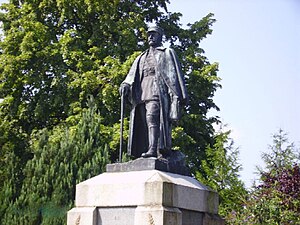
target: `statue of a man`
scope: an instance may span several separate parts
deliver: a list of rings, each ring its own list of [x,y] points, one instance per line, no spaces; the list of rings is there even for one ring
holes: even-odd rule
[[[130,131],[128,143],[128,154],[137,157],[156,157],[160,154],[167,157],[171,149],[171,122],[178,120],[180,115],[179,108],[187,99],[187,93],[184,79],[178,59],[173,49],[163,47],[162,42],[163,30],[157,26],[153,26],[148,29],[148,41],[150,48],[137,57],[132,66],[127,76],[121,85],[120,90],[123,97],[127,97],[132,107],[130,118]]]

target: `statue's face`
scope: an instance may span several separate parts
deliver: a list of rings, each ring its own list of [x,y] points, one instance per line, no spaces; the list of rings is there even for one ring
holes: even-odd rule
[[[160,46],[162,41],[162,37],[161,36],[158,32],[152,31],[148,33],[148,42],[150,46],[155,47]]]

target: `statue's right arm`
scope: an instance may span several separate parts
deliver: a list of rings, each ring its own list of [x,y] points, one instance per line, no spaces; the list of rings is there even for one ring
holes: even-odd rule
[[[143,53],[137,57],[131,67],[125,79],[121,84],[119,89],[120,95],[123,95],[125,97],[129,97],[132,87],[134,83],[138,68],[138,66],[141,56],[145,53]]]

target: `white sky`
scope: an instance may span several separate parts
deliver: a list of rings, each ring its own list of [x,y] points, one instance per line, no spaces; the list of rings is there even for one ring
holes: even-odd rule
[[[277,132],[280,127],[288,132],[290,141],[300,146],[300,106],[299,96],[300,72],[300,0],[249,0],[245,1],[231,0],[171,0],[169,11],[183,13],[182,24],[192,23],[199,20],[210,12],[214,13],[217,20],[213,27],[214,33],[202,42],[202,46],[211,62],[219,62],[220,66],[219,75],[222,79],[223,88],[217,91],[214,100],[221,109],[219,115],[224,123],[233,131],[233,137],[235,141],[236,147],[240,147],[240,161],[243,166],[242,177],[248,187],[254,178],[255,166],[263,164],[260,158],[261,152],[267,151],[268,145],[272,143],[272,134]],[[0,4],[8,1],[0,0]]]
[[[280,127],[287,133],[290,141],[300,147],[300,103],[299,99],[300,71],[300,4],[299,0],[250,0],[246,1],[230,0],[171,0],[169,11],[183,13],[182,24],[192,23],[202,18],[210,12],[214,13],[217,20],[213,27],[214,32],[203,41],[202,46],[211,62],[219,62],[220,66],[218,75],[222,78],[221,84],[223,88],[217,91],[214,100],[221,109],[219,115],[224,123],[233,131],[232,136],[235,141],[235,146],[240,148],[240,162],[243,167],[242,178],[248,188],[252,184],[256,165],[262,165],[261,152],[268,152],[268,145],[272,144],[272,134],[277,133]]]

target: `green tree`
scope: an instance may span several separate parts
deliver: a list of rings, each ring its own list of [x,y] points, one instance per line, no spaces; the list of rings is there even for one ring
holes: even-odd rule
[[[102,123],[100,115],[96,112],[96,105],[89,99],[89,108],[85,110],[77,126],[70,127],[62,126],[57,126],[51,131],[44,129],[33,135],[31,147],[34,153],[33,159],[28,162],[25,168],[24,173],[25,178],[22,187],[21,192],[16,201],[10,204],[2,221],[2,224],[43,224],[65,224],[66,218],[66,211],[73,206],[73,199],[75,199],[75,185],[80,182],[86,179],[104,172],[105,166],[109,161],[108,152],[102,132],[106,132]]]
[[[262,177],[265,172],[267,172],[271,173],[275,175],[281,171],[283,169],[291,169],[294,164],[299,163],[300,159],[300,155],[299,152],[295,146],[294,143],[290,143],[288,139],[287,134],[281,129],[279,129],[278,133],[274,134],[273,135],[273,144],[269,146],[269,148],[270,152],[266,152],[262,153],[262,158],[264,161],[266,168],[264,169],[258,168],[261,174]]]
[[[229,137],[230,131],[222,132],[217,133],[215,137],[216,143],[212,146],[207,146],[206,151],[206,158],[202,160],[202,166],[205,173],[197,172],[195,177],[202,182],[218,192],[220,199],[220,205],[219,212],[224,218],[233,211],[239,210],[239,209],[247,196],[247,192],[242,181],[239,179],[241,169],[241,165],[238,161],[239,149],[234,147],[234,141]]]
[[[17,123],[12,125],[25,134],[24,142],[28,143],[31,132],[35,129],[50,128],[63,121],[74,122],[73,118],[85,107],[85,102],[88,95],[93,95],[97,101],[101,114],[106,116],[105,122],[112,125],[118,122],[119,115],[118,92],[118,86],[128,70],[129,64],[122,65],[126,59],[137,51],[141,51],[147,48],[143,42],[145,40],[147,23],[155,21],[165,29],[166,37],[165,41],[170,43],[172,47],[176,49],[181,59],[184,71],[187,75],[190,95],[190,103],[187,109],[189,113],[185,116],[181,125],[184,129],[184,133],[190,137],[192,141],[184,149],[188,149],[192,166],[200,166],[199,162],[195,161],[195,155],[199,155],[208,142],[212,142],[213,130],[211,124],[217,118],[207,118],[206,114],[210,108],[217,108],[212,99],[214,93],[219,86],[216,74],[218,68],[217,64],[210,64],[199,46],[200,41],[212,32],[211,27],[214,21],[212,13],[201,20],[190,25],[188,29],[184,29],[179,26],[180,13],[167,13],[166,9],[168,1],[117,1],[70,1],[53,0],[35,1],[26,0],[21,2],[13,1],[2,6],[6,13],[1,14],[0,19],[3,23],[4,39],[0,44],[2,63],[0,67],[1,75],[0,97],[5,99],[2,105],[5,116],[9,116],[5,120]]]
[[[214,93],[220,86],[217,74],[219,64],[209,62],[199,44],[208,35],[212,33],[211,27],[215,20],[212,13],[183,29],[180,24],[180,13],[172,13],[167,11],[168,0],[39,0],[11,0],[1,6],[0,20],[2,24],[3,37],[0,41],[0,98],[4,100],[0,104],[0,162],[1,166],[0,179],[0,189],[1,219],[5,213],[9,202],[10,208],[30,204],[27,199],[22,199],[24,188],[28,183],[29,165],[40,160],[42,153],[34,147],[36,135],[46,132],[49,138],[44,137],[46,149],[53,145],[51,138],[65,137],[65,130],[78,125],[85,110],[88,96],[93,96],[99,111],[102,126],[101,140],[107,144],[110,154],[110,159],[113,163],[118,158],[119,124],[120,105],[118,90],[120,84],[126,75],[135,57],[147,47],[145,43],[147,25],[151,22],[155,22],[165,29],[165,41],[175,49],[180,59],[186,78],[190,100],[182,119],[174,130],[174,148],[182,150],[187,156],[187,161],[193,172],[205,173],[201,159],[205,159],[207,146],[213,147],[215,142],[213,124],[219,118],[206,115],[210,109],[218,109],[213,100]],[[41,198],[52,199],[50,193],[36,191]],[[50,158],[51,152],[46,151],[44,158]],[[70,133],[69,138],[76,138]],[[84,180],[89,176],[84,173]],[[54,183],[49,181],[50,188]],[[68,140],[73,143],[77,140]]]
[[[273,135],[273,145],[269,145],[270,152],[262,154],[265,164],[265,169],[260,168],[259,171],[260,176],[258,184],[254,185],[250,193],[241,210],[234,212],[228,218],[229,224],[272,224],[277,225],[300,224],[300,172],[299,165],[300,161],[298,149],[294,145],[288,141],[287,134],[280,129],[278,133]]]

